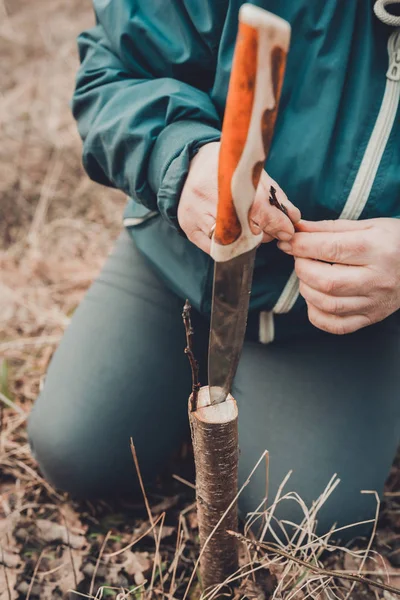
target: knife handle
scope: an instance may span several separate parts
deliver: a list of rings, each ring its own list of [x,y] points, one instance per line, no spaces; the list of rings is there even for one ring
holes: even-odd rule
[[[217,262],[226,261],[253,249],[261,242],[262,234],[254,235],[251,231],[249,223],[249,212],[253,203],[260,177],[271,145],[284,76],[291,29],[288,22],[263,9],[250,4],[243,4],[239,13],[239,26],[228,92],[222,132],[218,172],[218,205],[215,232],[212,242],[211,255]]]

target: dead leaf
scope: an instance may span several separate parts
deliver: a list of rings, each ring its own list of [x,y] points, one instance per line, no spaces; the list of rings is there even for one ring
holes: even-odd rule
[[[115,562],[114,558],[105,561],[100,564],[97,573],[97,577],[104,580],[109,585],[118,587],[124,585],[124,578],[126,584],[136,583],[134,585],[142,585],[150,574],[153,565],[152,560],[148,552],[131,552],[127,551],[122,555],[118,555],[124,559],[120,562]],[[83,570],[86,576],[92,577],[94,570],[94,565],[90,563],[85,565]]]
[[[30,596],[39,598],[41,595],[42,589],[40,583],[36,581],[31,585],[29,581],[23,580],[17,585],[16,589],[25,599],[30,589]]]
[[[373,572],[376,571],[384,574],[379,575],[379,579],[383,582],[400,589],[400,569],[393,567],[388,559],[384,555],[375,556],[374,559],[368,559],[365,566],[365,570]]]
[[[71,503],[66,503],[60,507],[60,512],[62,516],[64,524],[68,529],[71,533],[83,535],[87,532],[88,526],[82,523],[81,516],[75,509]]]
[[[5,567],[12,568],[16,568],[20,563],[21,562],[19,554],[11,552],[3,548],[0,548],[0,565],[4,565]]]
[[[245,596],[249,600],[267,600],[266,594],[257,583],[249,579],[245,579],[240,586],[239,590],[241,597]]]
[[[14,568],[13,570],[1,568],[0,571],[0,600],[17,600],[18,594],[15,588],[17,581],[17,572]]]
[[[175,496],[169,497],[165,497],[160,503],[152,507],[151,508],[151,512],[153,515],[157,515],[172,508],[173,507],[177,504],[179,500],[179,496],[177,495]]]
[[[242,581],[241,585],[239,586],[239,590],[243,595],[250,600],[267,600],[272,596],[277,586],[278,581],[275,575],[272,574],[269,568],[257,569],[253,574],[255,581],[251,578],[248,578]],[[301,598],[297,592],[296,594],[296,600]]]
[[[147,552],[129,552],[126,561],[120,565],[126,572],[129,575],[133,576],[136,585],[140,585],[144,583],[146,579],[145,575],[150,573],[152,567],[152,563]]]
[[[54,573],[46,577],[46,580],[53,580],[62,593],[62,598],[69,598],[68,592],[72,590],[76,590],[77,588],[84,578],[84,576],[81,569],[83,561],[83,555],[81,551],[68,548],[65,547],[61,560],[63,564],[62,568]],[[47,582],[47,587],[51,587],[51,584]]]
[[[85,537],[82,535],[72,533],[63,525],[47,520],[37,520],[35,524],[38,537],[45,542],[51,543],[60,542],[75,549],[83,548],[86,543]]]
[[[96,570],[96,565],[91,559],[85,563],[82,569],[83,574],[89,578],[92,578]],[[105,579],[108,574],[108,569],[106,564],[102,564],[100,563],[97,568],[96,577],[101,579]]]
[[[349,571],[355,573],[357,572],[360,566],[362,558],[357,558],[355,557],[349,553],[345,553],[343,561],[343,568],[345,571]]]
[[[147,537],[150,537],[154,539],[154,535],[159,539],[163,540],[175,534],[176,532],[176,527],[170,526],[165,526],[165,525],[161,528],[157,526],[151,531],[147,534]]]

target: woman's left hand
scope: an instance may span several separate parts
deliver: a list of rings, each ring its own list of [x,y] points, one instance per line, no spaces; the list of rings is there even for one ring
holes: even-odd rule
[[[283,251],[294,256],[296,272],[300,281],[300,292],[307,302],[309,319],[319,329],[335,334],[347,334],[382,320],[400,308],[400,220],[393,218],[378,218],[361,221],[342,220],[313,222],[301,221],[296,225],[297,232],[290,242],[279,242],[278,246]]]

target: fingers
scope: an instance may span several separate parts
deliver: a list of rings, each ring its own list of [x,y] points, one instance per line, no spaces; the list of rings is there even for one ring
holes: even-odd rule
[[[189,240],[209,255],[211,248],[210,233],[215,222],[217,209],[218,189],[217,169],[220,143],[216,142],[204,145],[192,160],[190,164],[190,168],[180,198],[177,214],[179,225]]]
[[[202,250],[208,254],[211,252],[211,233],[215,224],[216,219],[215,215],[210,212],[205,213],[200,213],[191,230],[186,232],[188,239]]]
[[[315,289],[300,281],[300,293],[308,304],[312,304],[316,308],[326,313],[341,316],[358,315],[367,313],[371,306],[371,302],[366,296],[350,296],[338,297],[329,295]]]
[[[371,304],[371,299],[360,293],[368,277],[368,270],[364,267],[356,267],[324,263],[308,259],[299,258],[295,262],[296,272],[300,280],[300,292],[307,304],[309,321],[316,327],[324,331],[337,335],[342,335],[354,332],[373,323],[370,318]]]
[[[296,233],[290,241],[280,243],[279,247],[282,251],[300,258],[310,258],[331,263],[338,263],[346,265],[368,265],[376,254],[377,247],[364,230],[351,232],[347,231],[332,233],[328,232]]]
[[[351,333],[385,318],[399,308],[398,258],[400,247],[397,221],[394,228],[394,220],[384,219],[373,219],[359,222],[353,221],[324,221],[316,223],[301,221],[296,225],[296,232],[291,241],[277,243],[280,249],[294,256],[296,272],[300,281],[300,292],[307,304],[309,319],[312,324],[323,331],[339,335]]]
[[[215,225],[216,218],[213,212],[215,212],[210,205],[202,207],[200,202],[192,208],[194,209],[189,210],[187,215],[181,212],[180,225],[189,240],[209,255],[211,251],[211,237],[210,235]]]
[[[261,244],[262,243],[267,243],[271,242],[274,238],[270,235],[264,232],[263,231],[263,236]]]
[[[202,147],[191,162],[189,172],[184,185],[178,207],[177,217],[181,228],[188,238],[192,242],[209,255],[211,249],[210,231],[215,223],[218,203],[218,188],[217,171],[220,143],[211,143]],[[268,175],[263,170],[249,218],[250,229],[256,235],[263,231],[262,242],[269,242],[275,238],[282,240],[290,240],[294,233],[294,223],[298,222],[301,217],[300,211],[289,201],[284,193],[276,183]],[[275,188],[277,206],[270,204],[271,185]],[[279,206],[284,207],[281,211]]]
[[[301,219],[297,224],[296,230],[303,232],[332,232],[359,231],[369,229],[372,227],[371,220],[363,220],[359,221],[340,219],[336,220],[312,221]]]
[[[275,182],[265,171],[263,172],[266,177],[262,176],[262,185],[266,186],[269,192],[268,199],[270,198],[271,192],[271,186],[275,189],[277,198],[279,202],[283,207],[286,211],[289,217],[293,224],[297,224],[301,219],[301,213],[299,209],[294,205],[292,203],[277,182]]]
[[[296,273],[300,280],[313,289],[329,295],[339,297],[343,296],[350,297],[360,295],[360,290],[368,289],[370,282],[370,273],[368,269],[364,267],[355,267],[336,264],[331,264],[320,262],[310,259],[296,258],[295,263],[295,267]]]
[[[310,321],[314,326],[323,331],[337,335],[345,335],[354,332],[371,324],[370,319],[364,315],[354,315],[342,317],[343,316],[334,315],[323,312],[312,304],[308,304],[308,316]]]
[[[192,235],[189,239],[193,243],[207,254],[210,255],[211,251],[211,239],[201,231],[197,229]]]
[[[253,206],[250,212],[250,226],[254,234],[258,234],[262,230],[266,235],[266,239],[269,241],[274,238],[281,240],[290,240],[294,234],[294,225],[301,217],[300,212],[287,198],[283,191],[279,187],[268,175],[264,170],[263,170],[257,190]],[[277,201],[286,208],[287,214],[269,202],[271,185],[275,187]]]
[[[253,234],[255,235],[259,235],[262,231],[262,230],[258,224],[251,217],[249,223],[250,224],[250,228]],[[264,232],[263,231],[263,235],[261,243],[267,243],[273,240],[274,238],[270,235]]]

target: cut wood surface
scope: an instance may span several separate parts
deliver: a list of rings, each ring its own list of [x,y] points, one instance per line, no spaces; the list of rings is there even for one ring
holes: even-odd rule
[[[201,554],[200,567],[202,584],[205,589],[223,582],[238,569],[238,552],[237,543],[226,531],[231,530],[237,531],[238,516],[237,511],[237,503],[233,502],[238,489],[238,412],[236,402],[230,394],[225,402],[210,406],[209,387],[202,387],[198,394],[196,411],[191,411],[192,397],[189,401],[189,413],[196,469],[196,490]],[[212,532],[222,518],[221,524]],[[233,506],[229,509],[232,502]]]

